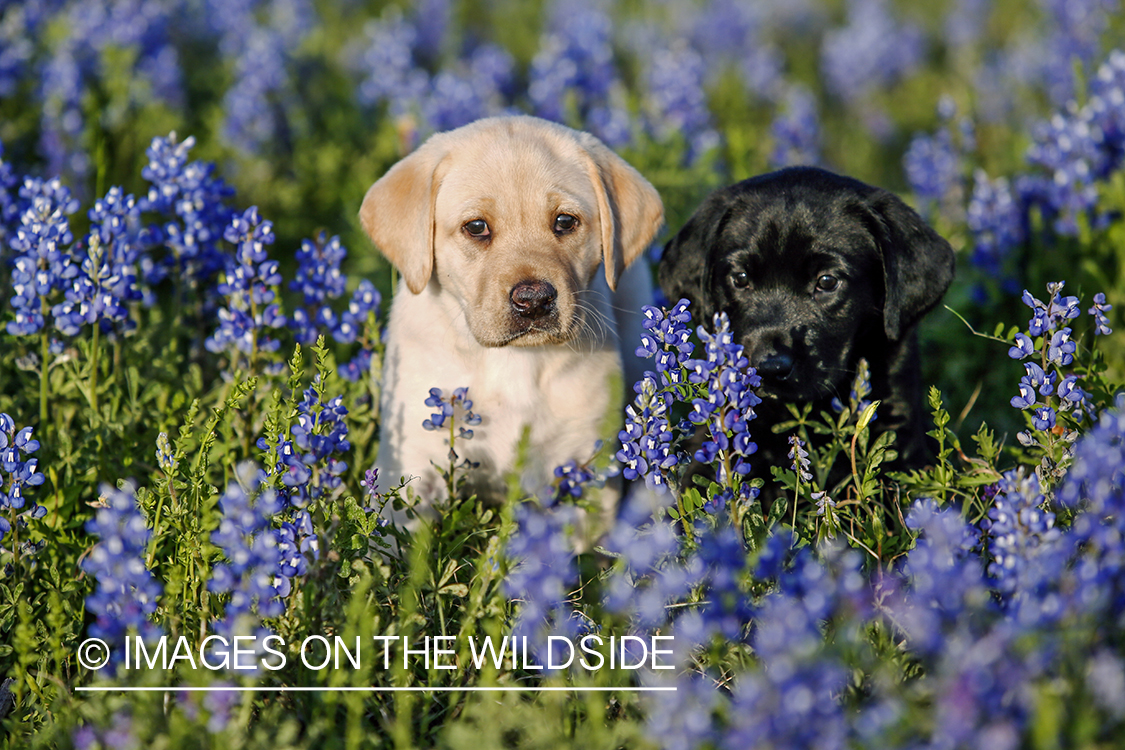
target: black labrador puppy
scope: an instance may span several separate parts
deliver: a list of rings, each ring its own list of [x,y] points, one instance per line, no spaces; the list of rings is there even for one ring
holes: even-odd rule
[[[896,430],[897,469],[923,466],[928,455],[922,412],[922,392],[916,323],[940,301],[954,274],[954,254],[949,244],[904,203],[889,192],[818,168],[796,167],[762,175],[712,193],[665,248],[659,269],[660,285],[669,299],[689,298],[694,321],[710,328],[714,312],[726,311],[736,339],[762,379],[760,415],[750,429],[759,449],[754,475],[770,477],[768,465],[789,465],[787,436],[772,434],[770,424],[790,418],[784,403],[813,403],[816,415],[837,396],[846,403],[860,358],[868,360],[873,399],[882,401],[872,431]]]

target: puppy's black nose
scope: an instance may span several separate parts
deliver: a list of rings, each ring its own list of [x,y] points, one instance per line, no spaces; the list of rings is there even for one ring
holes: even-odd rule
[[[784,352],[776,352],[769,355],[763,359],[761,363],[757,365],[757,371],[759,375],[765,378],[780,381],[786,381],[792,373],[795,362],[794,358],[791,354]]]
[[[517,283],[510,291],[510,302],[514,311],[522,317],[530,319],[537,319],[551,312],[557,297],[557,292],[554,286],[547,281],[539,280],[532,281],[526,280]]]

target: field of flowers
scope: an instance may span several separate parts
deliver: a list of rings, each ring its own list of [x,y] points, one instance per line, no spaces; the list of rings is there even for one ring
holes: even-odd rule
[[[1118,0],[582,0],[420,0],[0,0],[0,748],[881,748],[1118,748],[1125,738],[1125,378],[1125,16]],[[507,111],[531,113],[596,133],[660,189],[673,232],[711,188],[783,165],[817,164],[899,192],[958,249],[958,280],[920,330],[936,452],[930,468],[906,474],[885,471],[894,439],[869,432],[879,412],[862,377],[833,414],[793,410],[790,464],[771,467],[779,498],[764,513],[752,481],[756,378],[721,318],[694,321],[686,304],[655,299],[636,355],[650,360],[615,445],[591,446],[591,460],[556,468],[554,484],[528,497],[515,482],[503,507],[484,507],[455,493],[466,470],[454,455],[476,417],[460,383],[433,383],[434,439],[452,446],[443,519],[409,532],[381,519],[387,503],[410,503],[410,488],[370,470],[378,447],[381,333],[395,276],[357,226],[365,188],[429,134]],[[633,482],[616,524],[597,547],[576,555],[569,538],[590,485]],[[695,458],[715,464],[718,481],[674,491],[692,431],[704,436]]]

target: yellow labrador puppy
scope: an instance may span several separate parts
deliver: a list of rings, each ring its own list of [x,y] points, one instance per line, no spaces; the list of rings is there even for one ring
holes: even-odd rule
[[[657,192],[642,176],[595,137],[531,116],[488,118],[432,137],[369,188],[360,211],[361,223],[375,244],[402,274],[388,323],[382,406],[382,430],[377,465],[386,483],[411,475],[419,477],[412,485],[424,506],[445,495],[444,482],[435,467],[449,465],[448,431],[425,431],[423,423],[435,409],[424,404],[431,386],[442,389],[446,396],[463,386],[482,420],[471,440],[458,440],[458,455],[480,465],[469,474],[470,489],[486,499],[504,495],[504,475],[515,469],[520,438],[528,429],[529,447],[521,481],[532,492],[550,482],[555,467],[571,459],[588,460],[598,439],[616,439],[623,392],[621,341],[630,355],[640,336],[639,308],[652,297],[648,272],[643,263],[626,270],[641,255],[663,223],[663,205]],[[617,501],[607,492],[602,502],[610,506]]]

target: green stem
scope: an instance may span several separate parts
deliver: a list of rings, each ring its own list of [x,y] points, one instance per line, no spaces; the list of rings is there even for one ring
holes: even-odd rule
[[[798,458],[795,466],[796,478],[793,503],[792,524],[793,536],[795,540],[797,536],[796,522],[797,510],[800,494],[799,490],[801,482],[801,472],[800,459]]]
[[[153,526],[152,540],[146,563],[146,568],[151,569],[153,564],[157,545],[159,544],[161,519],[164,501],[163,494],[159,498],[155,514]],[[169,477],[169,490],[172,491],[173,478]]]
[[[450,414],[450,438],[449,442],[450,448],[450,454],[449,458],[450,462],[449,471],[447,478],[447,486],[449,498],[452,500],[455,494],[455,486],[454,473],[456,466],[455,439],[455,415]]]
[[[40,426],[46,426],[48,418],[49,370],[48,364],[50,352],[49,336],[45,324],[40,336],[41,342],[40,383]],[[45,321],[47,316],[47,307],[45,298],[41,298],[41,308]]]
[[[96,320],[93,325],[93,333],[90,356],[91,363],[90,386],[90,400],[93,412],[94,418],[97,419],[99,415],[98,402],[98,388],[100,337],[100,323]]]

